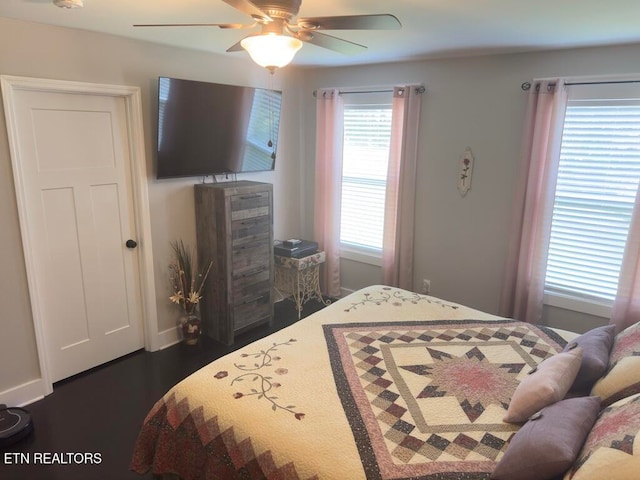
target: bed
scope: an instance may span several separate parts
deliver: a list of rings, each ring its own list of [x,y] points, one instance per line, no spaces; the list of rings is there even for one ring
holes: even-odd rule
[[[131,463],[132,471],[182,479],[414,479],[489,479],[522,424],[502,421],[516,389],[544,360],[556,356],[579,338],[578,334],[501,318],[440,299],[378,284],[359,290],[301,321],[212,362],[173,387],[149,412],[140,431]]]

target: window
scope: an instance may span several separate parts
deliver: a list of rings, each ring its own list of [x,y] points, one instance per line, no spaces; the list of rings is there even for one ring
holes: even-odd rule
[[[392,104],[350,104],[346,103],[344,109],[343,164],[341,211],[341,238],[342,256],[370,263],[379,263],[382,250],[386,183],[391,127]]]
[[[598,88],[577,89],[576,95],[570,89],[562,136],[545,283],[546,298],[545,303],[603,316],[607,316],[617,291],[618,279],[640,177],[640,95],[611,95],[613,86],[599,85]]]
[[[265,159],[270,158],[273,163],[275,159],[276,145],[279,128],[279,113],[281,109],[281,94],[277,91],[262,89],[255,89],[247,133],[247,143],[243,159],[243,171],[258,171],[271,169],[273,164],[269,165],[265,164]]]

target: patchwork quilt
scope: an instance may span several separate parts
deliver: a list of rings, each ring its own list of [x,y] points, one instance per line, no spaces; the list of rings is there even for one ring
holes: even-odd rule
[[[544,359],[560,351],[575,334],[496,317],[461,305],[391,287],[375,286],[360,290],[301,321],[209,364],[171,389],[150,411],[140,431],[131,465],[133,471],[189,479],[433,479],[487,479],[519,426],[501,422],[518,382]]]

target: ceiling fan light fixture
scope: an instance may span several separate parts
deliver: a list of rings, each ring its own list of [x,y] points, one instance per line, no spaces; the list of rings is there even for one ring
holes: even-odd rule
[[[74,8],[80,8],[84,7],[83,0],[53,0],[53,4],[58,7],[63,8],[69,9]]]
[[[241,41],[241,45],[249,54],[255,63],[272,71],[285,66],[291,62],[296,53],[302,46],[302,42],[296,38],[278,34],[268,33],[266,34],[253,35],[245,38]]]

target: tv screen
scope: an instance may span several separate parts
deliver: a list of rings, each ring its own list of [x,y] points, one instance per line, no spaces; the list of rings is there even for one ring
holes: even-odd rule
[[[264,171],[273,170],[275,166],[281,103],[281,92],[272,90],[179,79],[160,77],[158,87],[158,131],[157,154],[157,178],[164,178]]]

